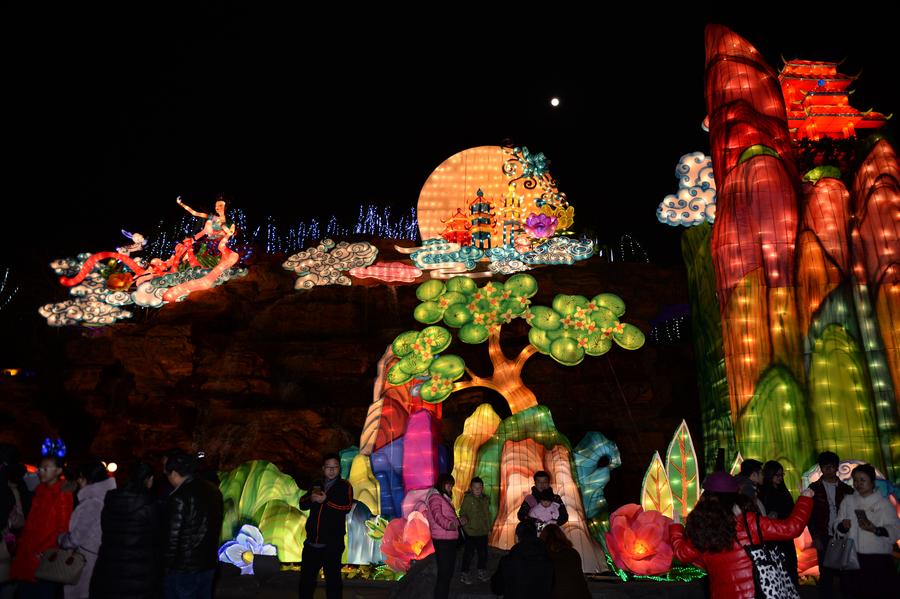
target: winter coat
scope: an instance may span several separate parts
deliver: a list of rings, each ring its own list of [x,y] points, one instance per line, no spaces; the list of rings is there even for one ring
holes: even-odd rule
[[[68,532],[61,534],[58,541],[59,546],[63,548],[76,549],[85,557],[85,565],[76,584],[64,586],[64,599],[88,599],[90,583],[102,539],[101,524],[101,514],[107,492],[116,488],[115,478],[108,478],[102,481],[87,485],[78,491],[77,495],[79,502],[71,515]]]
[[[459,514],[468,518],[468,523],[464,525],[464,532],[469,536],[486,536],[490,534],[492,529],[492,524],[489,499],[484,493],[479,497],[474,496],[471,491],[467,491],[464,496],[461,506]]]
[[[829,518],[829,510],[828,497],[824,482],[820,478],[808,487],[814,491],[812,515],[809,524],[810,535],[814,538],[831,536],[833,532],[828,530]],[[853,488],[845,483],[838,481],[835,496],[836,507],[838,511],[844,498],[854,493]]]
[[[540,503],[532,508],[529,513],[529,517],[537,522],[541,526],[548,523],[557,523],[560,515],[560,505],[552,501],[549,506],[545,507]]]
[[[15,498],[9,484],[9,479],[7,471],[7,466],[4,464],[0,464],[0,532],[4,531],[7,527],[9,517],[16,504]]]
[[[900,537],[900,520],[893,505],[876,490],[866,497],[862,497],[857,493],[845,497],[838,512],[836,525],[846,519],[850,521],[850,528],[846,535],[853,539],[858,553],[863,554],[891,554],[895,543]],[[868,519],[876,527],[882,527],[887,531],[887,536],[878,536],[874,533],[859,528],[855,510],[864,510]]]
[[[450,500],[436,489],[432,488],[426,496],[427,514],[427,518],[429,522],[431,534],[433,540],[457,540],[459,536],[458,528],[459,522],[456,513]]]
[[[164,565],[167,570],[186,572],[200,572],[216,568],[218,560],[217,552],[223,519],[223,499],[219,489],[207,481],[188,477],[168,498],[166,508],[167,539],[164,548]]]
[[[67,531],[73,508],[73,496],[71,492],[62,490],[63,482],[58,481],[51,486],[40,484],[35,491],[25,526],[18,540],[16,554],[13,561],[10,574],[12,579],[23,581],[35,581],[34,575],[40,560],[39,555],[45,551],[56,547],[59,535]]]
[[[300,510],[310,510],[305,527],[306,535],[306,542],[312,544],[322,544],[332,547],[343,546],[346,529],[346,517],[352,508],[353,492],[351,484],[346,480],[339,478],[325,491],[326,497],[324,502],[320,504],[311,500],[311,492],[304,495],[299,502]],[[325,490],[325,483],[320,483],[320,487]]]
[[[518,521],[525,521],[529,519],[530,510],[540,503],[537,497],[538,490],[533,486],[530,494],[526,496],[517,513]],[[562,499],[559,495],[554,495],[553,502],[559,504],[559,517],[557,523],[561,528],[568,520],[568,515],[566,506]]]
[[[759,491],[759,498],[765,509],[765,515],[771,518],[780,519],[786,519],[792,510],[795,502],[791,494],[784,485],[777,487],[763,485]]]
[[[102,526],[102,542],[91,582],[90,595],[92,599],[154,599],[162,595],[163,503],[150,493],[136,493],[124,490],[114,490],[107,493],[101,518]]]
[[[545,598],[550,596],[554,583],[554,567],[544,543],[535,537],[529,537],[515,544],[508,554],[501,559],[491,581],[491,588],[495,595],[503,595],[504,599],[520,599]]]
[[[678,560],[687,563],[693,563],[707,571],[710,579],[710,599],[751,599],[755,597],[755,588],[752,563],[744,548],[747,544],[758,544],[757,525],[758,520],[765,541],[789,540],[800,535],[809,518],[812,507],[812,499],[805,497],[800,497],[789,517],[784,520],[773,520],[748,511],[746,515],[751,532],[749,538],[744,526],[744,517],[736,517],[736,538],[731,549],[719,552],[702,552],[695,548],[684,533],[684,527],[680,524],[670,525],[670,540]]]
[[[552,593],[550,599],[590,599],[591,595],[586,579],[583,573],[583,567],[581,557],[577,550],[571,547],[566,547],[556,551],[548,551],[550,559],[553,564],[554,573]]]

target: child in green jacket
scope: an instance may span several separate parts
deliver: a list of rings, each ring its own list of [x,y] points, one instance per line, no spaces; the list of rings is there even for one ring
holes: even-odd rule
[[[488,498],[483,491],[484,487],[482,479],[478,477],[473,477],[470,484],[470,490],[466,492],[459,513],[466,537],[461,570],[461,583],[466,584],[472,584],[473,580],[469,577],[468,569],[474,552],[477,552],[478,559],[477,563],[478,571],[477,576],[480,581],[488,581],[489,577],[486,569],[487,553],[487,542],[492,526]]]

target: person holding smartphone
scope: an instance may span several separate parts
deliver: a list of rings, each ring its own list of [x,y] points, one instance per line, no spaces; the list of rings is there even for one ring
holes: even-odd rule
[[[299,499],[300,510],[310,510],[305,526],[306,537],[301,558],[300,599],[312,599],[316,587],[319,570],[324,569],[327,599],[339,599],[342,595],[341,560],[344,549],[344,538],[346,530],[346,517],[352,507],[353,497],[353,489],[349,482],[340,477],[340,457],[334,453],[323,456],[323,480],[312,485],[310,492]]]
[[[892,551],[893,545],[900,537],[900,520],[894,507],[875,487],[875,469],[870,464],[861,464],[854,469],[852,475],[855,493],[844,498],[837,516],[837,532],[853,539],[857,552],[860,569],[846,572],[850,579],[848,587],[855,597],[885,597],[885,589],[900,588],[893,568]]]

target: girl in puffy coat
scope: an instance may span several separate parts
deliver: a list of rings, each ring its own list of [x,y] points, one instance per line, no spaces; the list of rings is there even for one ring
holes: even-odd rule
[[[101,514],[107,492],[116,488],[116,481],[108,475],[106,467],[100,461],[84,465],[79,469],[76,481],[79,488],[77,493],[78,503],[71,516],[68,531],[59,536],[58,543],[61,548],[78,550],[85,558],[85,565],[76,584],[64,586],[64,599],[88,599],[91,579],[101,543]]]
[[[430,489],[426,499],[427,513],[437,565],[437,578],[434,595],[435,599],[446,599],[449,595],[449,588],[454,570],[460,524],[466,523],[459,520],[451,501],[452,491],[455,481],[452,475],[444,473],[439,476],[434,488]]]
[[[765,541],[790,540],[801,534],[812,510],[812,490],[804,490],[790,515],[784,520],[773,520],[749,511],[743,513],[739,505],[739,488],[734,478],[723,472],[714,472],[704,482],[704,491],[699,502],[688,517],[685,528],[680,523],[670,526],[670,539],[676,556],[681,562],[693,563],[707,571],[710,579],[710,594],[712,599],[753,599],[756,595],[752,564],[743,546],[760,543],[756,530],[758,520]],[[743,514],[749,522],[750,534],[745,530]]]

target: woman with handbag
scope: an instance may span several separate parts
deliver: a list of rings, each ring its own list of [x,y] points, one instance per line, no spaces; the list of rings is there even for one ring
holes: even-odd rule
[[[897,577],[893,569],[892,551],[894,543],[900,538],[900,520],[893,505],[875,489],[875,469],[870,464],[860,464],[854,469],[852,475],[855,493],[844,498],[838,513],[836,531],[852,541],[857,554],[859,569],[845,572],[848,579],[847,590],[855,597],[885,597],[886,589],[898,588]]]
[[[715,472],[706,478],[700,500],[687,518],[686,525],[674,524],[670,526],[670,539],[677,559],[685,563],[694,563],[709,573],[710,595],[712,599],[752,599],[758,596],[754,562],[747,548],[754,548],[765,541],[789,540],[800,535],[812,510],[812,490],[804,490],[789,516],[783,520],[773,520],[741,507],[738,482],[725,472]],[[790,589],[782,588],[779,593],[771,596],[790,597]],[[782,570],[786,585],[793,585]]]
[[[18,541],[16,553],[11,566],[11,579],[20,581],[19,592],[19,599],[55,599],[60,587],[58,583],[37,579],[36,573],[41,562],[41,556],[57,547],[58,536],[68,530],[69,520],[73,510],[73,496],[61,479],[63,471],[61,459],[53,455],[48,455],[41,460],[38,472],[40,483],[37,488],[21,535]]]
[[[115,478],[110,477],[105,465],[98,461],[80,467],[76,480],[79,489],[77,493],[78,504],[71,515],[68,532],[59,535],[58,543],[61,548],[76,550],[85,558],[84,566],[76,582],[64,586],[64,599],[88,599],[91,579],[101,543],[101,514],[107,492],[116,488]]]

